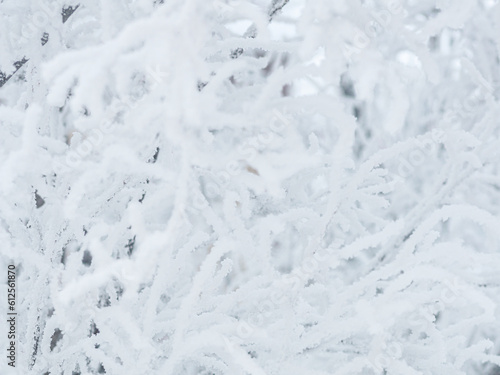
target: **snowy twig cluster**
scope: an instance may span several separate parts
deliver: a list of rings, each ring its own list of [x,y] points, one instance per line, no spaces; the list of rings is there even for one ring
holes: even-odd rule
[[[500,5],[494,0],[316,0],[138,0],[134,1],[96,0],[71,4],[56,0],[49,6],[43,1],[0,1],[0,71],[13,73],[0,90],[0,249],[2,269],[14,263],[18,271],[18,373],[51,375],[126,374],[210,375],[445,374],[498,374],[500,370],[500,238],[499,113],[500,39]],[[31,20],[31,35],[23,31],[23,19]],[[16,373],[2,360],[0,373]],[[26,61],[13,72],[12,65],[24,57]],[[67,9],[62,18],[53,9]]]

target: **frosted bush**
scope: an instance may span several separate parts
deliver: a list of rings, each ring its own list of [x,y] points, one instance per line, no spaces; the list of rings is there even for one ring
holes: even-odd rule
[[[92,1],[75,4],[3,0],[0,5],[1,22],[0,95],[1,225],[3,269],[14,263],[18,270],[18,373],[79,375],[90,374],[256,374],[498,374],[500,370],[499,311],[500,223],[499,134],[500,6],[497,1],[373,1],[238,0]],[[16,373],[2,360],[1,374]]]

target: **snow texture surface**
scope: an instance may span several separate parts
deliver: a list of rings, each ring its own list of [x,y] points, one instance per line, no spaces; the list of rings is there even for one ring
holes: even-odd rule
[[[17,268],[17,367],[7,365],[7,280],[2,283],[0,330],[1,375],[250,375],[500,375],[500,2],[496,0],[91,0],[70,3],[60,0],[0,0],[0,272],[6,275],[8,264]]]

